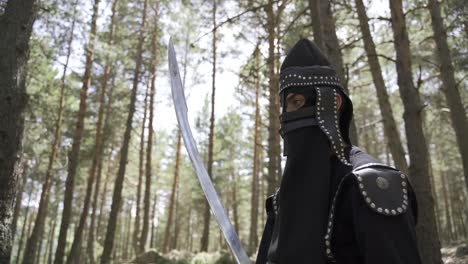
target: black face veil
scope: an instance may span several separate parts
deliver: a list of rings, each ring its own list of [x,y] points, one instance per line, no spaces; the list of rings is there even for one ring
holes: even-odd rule
[[[303,38],[291,50],[282,65],[280,79],[280,96],[283,109],[286,109],[285,100],[289,93],[300,93],[306,97],[306,104],[298,110],[293,112],[283,112],[281,116],[281,134],[284,140],[284,146],[287,159],[279,194],[278,204],[279,208],[268,253],[268,259],[274,263],[326,263],[324,237],[326,232],[331,192],[338,173],[337,167],[346,168],[349,163],[348,149],[350,144],[348,134],[348,129],[352,108],[351,101],[344,93],[334,71],[326,58],[314,44]],[[343,98],[344,112],[339,116],[336,100],[338,93]],[[308,258],[304,260],[304,253]]]

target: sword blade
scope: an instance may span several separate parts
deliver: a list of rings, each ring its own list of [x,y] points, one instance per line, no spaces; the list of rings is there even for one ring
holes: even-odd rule
[[[169,42],[168,52],[169,72],[171,84],[172,96],[177,118],[182,134],[185,145],[191,161],[201,186],[214,216],[237,262],[241,264],[249,264],[251,263],[245,251],[242,247],[237,235],[229,219],[204,165],[203,160],[198,150],[188,121],[187,106],[180,74],[172,39]]]

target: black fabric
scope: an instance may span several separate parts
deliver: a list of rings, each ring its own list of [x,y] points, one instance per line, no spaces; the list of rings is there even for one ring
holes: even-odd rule
[[[314,43],[307,39],[300,39],[289,51],[281,66],[280,83],[287,81],[292,79],[286,77],[291,74],[336,77],[336,72],[332,67],[326,56]],[[352,143],[349,137],[349,128],[353,113],[353,108],[351,100],[340,85],[338,87],[328,84],[328,86],[334,89],[337,89],[343,100],[342,107],[340,112],[339,123],[341,135],[344,141],[348,144]],[[284,101],[288,93],[300,93],[307,96],[306,105],[313,105],[315,101],[315,96],[308,96],[313,94],[313,86],[301,86],[292,86],[281,91],[280,93],[281,103],[284,111],[285,108]],[[294,83],[301,82],[298,80],[293,80]],[[335,129],[335,126],[328,128],[331,129]]]
[[[325,263],[323,238],[326,230],[327,217],[329,206],[331,165],[330,160],[330,148],[327,138],[318,127],[307,127],[290,132],[286,135],[289,153],[284,172],[279,193],[279,209],[273,229],[271,242],[268,253],[268,261],[275,263],[310,263],[313,259],[316,264]],[[298,254],[298,252],[307,252],[307,259],[304,259],[304,255]]]
[[[343,193],[343,201],[339,203],[336,211],[335,230],[332,243],[332,249],[337,264],[372,264],[376,263],[383,264],[420,264],[421,262],[418,251],[415,230],[415,224],[413,204],[414,204],[414,194],[412,190],[409,192],[411,201],[407,212],[397,216],[386,216],[377,213],[369,209],[359,192],[358,184],[349,184]]]
[[[326,57],[320,50],[317,46],[307,39],[305,38],[298,41],[290,50],[281,67],[281,71],[289,67],[298,66],[311,66],[311,62],[318,66],[330,66],[330,63]]]
[[[280,122],[287,122],[299,119],[311,117],[315,117],[315,107],[313,106],[305,106],[304,104],[304,106],[297,110],[298,111],[289,112],[285,112],[280,115]]]
[[[415,228],[417,206],[413,190],[409,186],[409,206],[406,213],[396,216],[386,216],[373,212],[365,203],[361,195],[357,184],[349,184],[344,187],[341,202],[337,204],[334,231],[332,243],[332,248],[337,264],[420,264],[421,262],[417,247]],[[264,248],[269,247],[270,241],[267,239],[273,236],[273,228],[278,220],[270,212],[260,247],[256,264],[313,263],[326,263],[320,255],[316,260],[306,246],[300,246],[293,252],[289,250],[289,254],[294,254],[293,259],[267,260]],[[334,193],[338,184],[344,176],[351,171],[350,167],[342,164],[333,156],[331,161],[330,186],[331,191],[329,196],[329,200]],[[370,163],[380,162],[354,146],[349,152],[351,162],[354,168]],[[296,201],[297,206],[301,208],[307,208],[310,201],[306,200]],[[303,223],[303,225],[294,229],[308,231],[310,223]],[[295,247],[291,244],[290,249]]]
[[[305,119],[301,119],[289,122],[282,124],[280,131],[281,136],[283,137],[288,133],[294,130],[306,127],[314,126],[318,126],[318,121],[314,118],[303,118]],[[287,144],[287,139],[285,139],[285,144]]]

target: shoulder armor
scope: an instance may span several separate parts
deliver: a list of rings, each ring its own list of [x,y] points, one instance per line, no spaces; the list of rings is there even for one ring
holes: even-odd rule
[[[370,209],[380,214],[391,216],[394,215],[399,215],[407,211],[408,205],[408,180],[406,175],[396,169],[383,164],[374,163],[364,165],[353,170],[352,173],[356,179],[359,186],[359,190],[363,198]]]

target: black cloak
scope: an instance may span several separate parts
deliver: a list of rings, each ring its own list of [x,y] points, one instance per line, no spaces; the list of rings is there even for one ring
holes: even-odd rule
[[[352,114],[352,104],[348,97],[338,88],[340,94],[345,97],[343,108],[339,117],[340,133],[347,143],[344,149],[346,162],[336,156],[329,139],[322,128],[313,122],[306,126],[288,132],[283,135],[288,154],[285,168],[279,191],[266,200],[267,220],[257,256],[257,264],[313,263],[364,264],[417,264],[421,263],[416,241],[415,226],[417,219],[416,199],[406,176],[396,170],[381,163],[356,147],[351,147],[348,135],[348,128]],[[282,65],[282,71],[294,69],[306,68],[312,75],[334,72],[326,58],[312,42],[302,39],[292,48]],[[293,85],[281,94],[283,107],[286,110],[284,99],[291,92],[300,93],[306,96],[306,103],[303,107],[315,106],[317,94],[313,90]]]

